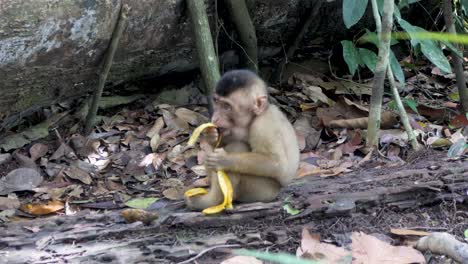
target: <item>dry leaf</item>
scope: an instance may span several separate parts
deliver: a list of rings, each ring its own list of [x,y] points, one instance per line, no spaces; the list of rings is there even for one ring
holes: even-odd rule
[[[205,166],[203,165],[195,165],[197,166],[192,166],[191,169],[196,175],[201,176],[205,176],[207,175]]]
[[[159,134],[154,134],[150,141],[150,145],[153,152],[156,152],[158,147],[159,147],[160,143],[161,143],[160,136]]]
[[[262,264],[263,262],[254,257],[248,256],[234,256],[236,257],[232,257],[221,262],[220,264]]]
[[[8,194],[12,192],[19,191],[31,190],[41,184],[43,180],[43,178],[38,171],[30,168],[19,168],[10,172],[4,177],[0,179],[0,195]]]
[[[411,235],[412,236],[426,236],[432,234],[429,232],[415,230],[403,229],[391,229],[390,232],[397,235],[407,236]]]
[[[153,138],[153,136],[160,133],[160,131],[164,126],[165,125],[164,120],[162,117],[159,117],[155,122],[151,129],[146,133],[146,136],[150,138]]]
[[[92,180],[91,176],[86,172],[76,167],[69,167],[64,170],[64,174],[70,178],[78,180],[84,183],[85,184],[91,184]]]
[[[137,221],[141,221],[145,224],[150,224],[151,222],[159,217],[157,213],[155,212],[151,212],[140,209],[135,209],[131,208],[133,209],[126,209],[122,210],[121,215],[126,221],[128,223],[132,223]]]
[[[179,118],[190,124],[194,126],[198,126],[209,121],[209,119],[201,114],[191,110],[184,108],[179,108],[175,111],[175,115]]]
[[[163,191],[163,194],[167,199],[172,200],[179,200],[183,199],[184,195],[184,192],[182,188],[178,187],[172,187]]]
[[[44,144],[39,143],[35,143],[29,150],[30,154],[32,160],[35,161],[39,158],[43,157],[48,151],[48,146]]]
[[[56,212],[63,209],[65,207],[64,206],[63,202],[59,201],[50,201],[46,204],[36,204],[38,203],[32,204],[26,204],[21,206],[20,208],[21,210],[30,214],[37,215],[44,215]]]
[[[403,246],[393,246],[374,237],[360,232],[353,232],[351,237],[352,241],[352,251],[354,260],[353,263],[379,263],[398,264],[421,263],[426,263],[425,259],[421,252],[411,247]]]
[[[189,124],[185,121],[179,118],[172,113],[166,110],[162,110],[164,120],[167,125],[168,128],[172,130],[181,131],[189,131],[190,129]]]
[[[300,247],[296,250],[296,256],[309,259],[313,259],[325,263],[342,263],[339,261],[343,261],[344,258],[350,257],[351,253],[344,249],[331,244],[321,243],[318,238],[312,236],[305,227],[302,232],[302,238]],[[369,261],[365,263],[370,263]]]

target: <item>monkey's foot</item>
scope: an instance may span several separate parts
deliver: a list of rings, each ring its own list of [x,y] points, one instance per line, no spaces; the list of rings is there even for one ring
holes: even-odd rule
[[[208,191],[204,188],[195,188],[187,190],[184,194],[186,197],[190,197],[198,195],[203,195],[208,193]]]
[[[205,214],[215,214],[220,212],[226,209],[233,209],[232,200],[233,202],[233,191],[231,182],[229,178],[225,172],[221,170],[220,169],[217,174],[220,187],[224,197],[223,199],[223,203],[218,205],[207,208],[202,211]]]

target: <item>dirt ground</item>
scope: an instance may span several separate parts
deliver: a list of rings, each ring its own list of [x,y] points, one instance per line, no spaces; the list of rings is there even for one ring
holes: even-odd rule
[[[240,205],[233,211],[214,216],[205,216],[195,212],[187,212],[183,206],[173,202],[156,210],[162,216],[147,227],[139,222],[129,224],[125,223],[117,210],[109,211],[82,211],[76,215],[39,218],[33,220],[3,224],[0,231],[0,254],[2,263],[178,263],[187,260],[208,248],[194,263],[219,263],[228,257],[232,248],[258,249],[263,251],[295,253],[300,244],[302,228],[307,228],[313,233],[320,234],[321,240],[344,246],[350,242],[350,232],[361,231],[397,245],[405,243],[411,238],[391,235],[390,228],[412,229],[433,232],[448,232],[462,239],[464,230],[468,228],[467,181],[468,163],[466,159],[446,160],[444,152],[425,151],[418,154],[415,159],[404,165],[372,169],[367,168],[340,176],[323,178],[319,177],[304,177],[283,190],[278,200],[270,204]],[[281,203],[287,196],[294,208],[303,209],[300,214],[291,216],[281,209]],[[330,210],[333,204],[340,200],[353,200],[354,204],[343,210],[338,209]],[[430,263],[447,263],[445,258],[427,256]],[[450,178],[455,185],[445,182],[438,186],[435,182]],[[322,207],[317,207],[314,201],[322,201]],[[330,201],[329,205],[323,205],[325,200]]]

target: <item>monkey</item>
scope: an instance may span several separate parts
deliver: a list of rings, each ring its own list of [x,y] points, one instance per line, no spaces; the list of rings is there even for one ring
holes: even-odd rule
[[[216,174],[216,170],[224,170],[231,181],[233,192],[233,200],[246,203],[255,202],[269,202],[275,199],[281,188],[290,183],[295,177],[299,164],[299,145],[292,125],[282,111],[275,105],[269,103],[266,83],[254,72],[244,69],[227,71],[217,82],[213,96],[213,112],[211,121],[216,127],[205,130],[203,137],[209,143],[214,146],[220,135],[221,139],[218,146],[208,153],[205,160],[205,166],[210,183],[210,187],[206,194],[185,197],[187,207],[194,210],[202,210],[223,203],[223,194],[220,188]]]

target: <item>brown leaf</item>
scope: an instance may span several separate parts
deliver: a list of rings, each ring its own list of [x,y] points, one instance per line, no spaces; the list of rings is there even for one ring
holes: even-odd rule
[[[296,250],[296,256],[304,258],[312,259],[325,263],[346,263],[342,260],[352,254],[349,251],[331,244],[321,243],[318,238],[312,236],[306,228],[303,228],[302,234],[302,238],[300,247]],[[372,263],[370,262],[364,262],[367,263]]]
[[[12,192],[19,191],[31,190],[39,185],[43,182],[43,178],[37,170],[29,168],[19,168],[10,172],[4,177],[0,181],[0,195],[8,194]]]
[[[72,158],[76,157],[76,156],[72,148],[66,144],[64,143],[62,143],[59,147],[52,155],[49,159],[50,160],[58,160],[64,156],[70,157]]]
[[[396,235],[407,236],[427,236],[431,234],[430,232],[420,231],[416,230],[402,229],[391,229],[390,232]]]
[[[162,110],[164,120],[167,125],[169,129],[171,129],[179,131],[184,131],[182,132],[189,131],[190,129],[190,127],[188,123],[180,118],[179,118],[174,114],[166,110]]]
[[[156,152],[161,142],[161,139],[159,134],[154,134],[150,141],[150,146],[153,152]]]
[[[426,263],[425,259],[422,253],[411,247],[401,246],[393,246],[374,237],[360,232],[353,232],[351,236],[352,242],[352,252],[354,260],[353,263],[384,263],[392,264],[421,263]]]
[[[60,201],[50,201],[46,204],[41,204],[37,203],[33,204],[26,204],[21,206],[20,208],[21,210],[30,214],[37,215],[45,215],[59,211],[63,209],[64,209],[64,204]]]
[[[163,117],[159,117],[155,122],[151,129],[146,133],[146,136],[150,138],[153,138],[154,135],[159,134],[161,130],[164,126],[165,125]]]
[[[184,190],[181,188],[176,187],[172,187],[163,191],[163,194],[167,199],[172,200],[179,200],[183,199],[184,195]]]
[[[149,224],[154,220],[158,218],[160,216],[155,212],[151,212],[140,209],[135,209],[131,208],[133,209],[126,209],[122,210],[121,215],[126,221],[128,223],[132,223],[138,221],[140,221],[145,224]]]
[[[64,170],[65,175],[69,177],[70,178],[78,180],[84,183],[85,184],[91,184],[92,180],[91,176],[86,172],[76,167],[69,167]]]
[[[191,110],[184,108],[179,108],[175,111],[175,115],[179,118],[190,124],[194,126],[198,126],[209,121],[209,119],[201,114]]]
[[[17,209],[20,207],[20,203],[17,197],[16,196],[14,197],[0,197],[0,211],[11,209]]]
[[[35,161],[39,158],[43,157],[48,151],[48,146],[44,144],[40,143],[36,143],[29,149],[30,155],[32,160]]]

